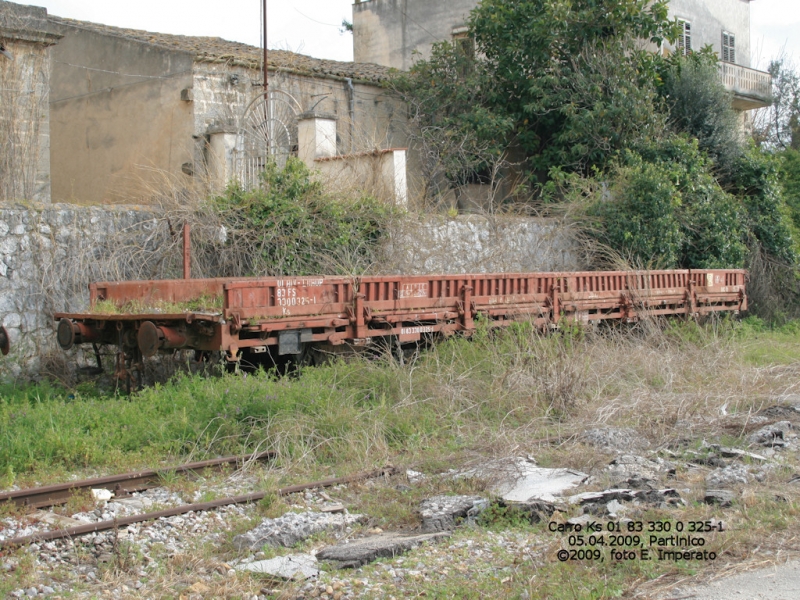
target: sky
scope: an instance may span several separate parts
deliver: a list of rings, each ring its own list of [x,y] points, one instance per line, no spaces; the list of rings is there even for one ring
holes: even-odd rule
[[[122,27],[177,34],[220,37],[258,46],[260,41],[260,20],[261,0],[15,0],[19,3],[45,6],[50,14]],[[295,51],[317,57],[347,61],[352,60],[352,35],[341,31],[342,19],[352,20],[352,0],[268,0],[268,47]],[[783,53],[800,68],[800,0],[751,0],[751,41],[753,66],[765,68],[771,59]]]

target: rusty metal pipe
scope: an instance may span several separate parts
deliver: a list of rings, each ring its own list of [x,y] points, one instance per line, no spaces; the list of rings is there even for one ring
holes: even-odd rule
[[[183,278],[186,280],[191,279],[191,229],[189,223],[185,223],[183,229]]]
[[[98,341],[101,337],[99,333],[85,323],[74,321],[65,318],[60,320],[57,329],[57,340],[60,347],[64,350],[68,350],[77,345]]]
[[[137,337],[137,344],[144,357],[151,357],[155,355],[159,349],[176,349],[185,348],[188,344],[188,340],[184,334],[172,328],[164,326],[158,326],[150,321],[146,321],[140,325]]]

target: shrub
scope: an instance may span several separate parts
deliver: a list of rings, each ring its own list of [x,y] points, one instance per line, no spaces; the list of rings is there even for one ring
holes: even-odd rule
[[[263,174],[263,186],[249,192],[234,184],[222,195],[213,200],[214,208],[222,217],[229,245],[238,244],[252,249],[246,269],[253,275],[274,275],[349,274],[363,270],[373,262],[393,208],[366,194],[352,199],[335,197],[325,193],[321,184],[303,162],[291,157],[283,170],[273,162],[268,164]]]

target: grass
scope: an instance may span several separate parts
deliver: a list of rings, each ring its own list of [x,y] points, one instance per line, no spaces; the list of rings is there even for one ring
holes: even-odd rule
[[[204,295],[184,302],[174,302],[160,301],[145,303],[138,301],[130,301],[120,305],[111,300],[100,300],[90,309],[93,314],[113,315],[122,314],[148,314],[152,313],[163,314],[180,314],[189,312],[210,313],[214,314],[222,311],[224,300],[221,295],[215,296]]]
[[[70,390],[47,384],[0,387],[0,475],[3,486],[61,481],[74,472],[118,472],[144,466],[153,468],[226,454],[273,450],[280,456],[259,487],[269,490],[284,484],[342,475],[391,463],[432,474],[481,463],[492,457],[533,454],[542,466],[600,470],[614,455],[579,443],[582,431],[607,425],[634,428],[652,448],[671,448],[676,457],[705,441],[741,446],[751,414],[800,392],[800,329],[792,324],[772,329],[752,319],[742,322],[640,324],[632,328],[605,328],[587,333],[576,331],[542,337],[524,322],[496,334],[481,329],[472,340],[450,338],[401,366],[387,357],[339,360],[280,379],[270,374],[229,374],[216,378],[182,375],[130,398],[104,395],[86,384]],[[648,589],[648,580],[677,581],[710,565],[635,560],[611,564],[559,563],[552,558],[564,542],[563,537],[499,511],[479,527],[459,531],[443,549],[419,554],[432,577],[404,583],[408,590],[431,597],[492,597],[608,598]],[[710,542],[726,563],[747,559],[767,548],[783,551],[796,549],[798,494],[785,486],[790,467],[775,471],[726,513],[731,530]],[[431,477],[407,489],[400,478],[387,483],[362,482],[331,493],[352,511],[371,515],[366,527],[405,530],[416,526],[418,501],[438,493],[483,493],[482,482]],[[697,502],[702,498],[692,491],[680,519],[719,517],[720,511]],[[169,577],[185,578],[195,559],[173,557],[159,576],[169,590]],[[257,505],[255,515],[275,517],[292,508],[287,499],[271,497]],[[485,548],[485,558],[461,572],[458,558],[474,556],[458,545],[469,539]],[[498,545],[496,534],[509,529],[526,541],[514,549]],[[197,483],[174,479],[165,471],[165,484],[190,494],[202,489]],[[678,472],[684,486],[701,487],[705,471]],[[123,572],[137,557],[122,554],[114,568]],[[18,588],[31,577],[23,568],[13,579]],[[672,511],[648,513],[648,518],[678,518]],[[219,597],[251,586],[245,578]],[[399,595],[388,579],[383,591]],[[378,565],[363,568],[381,578]],[[211,562],[206,548],[199,560]],[[231,553],[230,543],[216,552]]]

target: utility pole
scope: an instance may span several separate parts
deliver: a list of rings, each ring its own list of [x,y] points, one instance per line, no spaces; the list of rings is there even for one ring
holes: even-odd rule
[[[265,94],[268,90],[268,63],[267,34],[267,0],[262,0],[263,2],[262,10],[263,14],[263,85]]]

